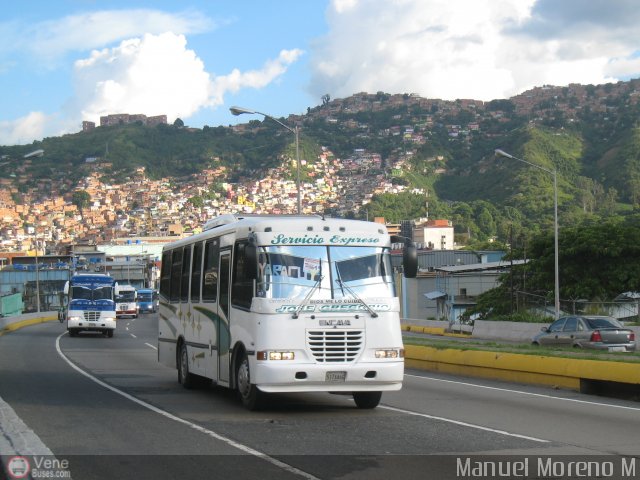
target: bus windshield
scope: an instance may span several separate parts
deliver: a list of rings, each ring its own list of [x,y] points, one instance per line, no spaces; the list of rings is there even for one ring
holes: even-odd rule
[[[314,286],[313,299],[331,299],[352,298],[349,288],[360,297],[395,297],[395,292],[390,261],[389,249],[380,247],[338,247],[316,246],[285,246],[264,247],[260,249],[257,295],[264,298],[303,299]]]
[[[86,286],[73,286],[71,290],[71,299],[98,300],[112,300],[112,294],[113,288],[110,286],[96,286],[95,288],[91,288]]]
[[[128,291],[123,291],[119,293],[116,297],[116,301],[121,302],[134,302],[136,297],[135,292],[136,291],[130,290],[132,291],[126,290]]]

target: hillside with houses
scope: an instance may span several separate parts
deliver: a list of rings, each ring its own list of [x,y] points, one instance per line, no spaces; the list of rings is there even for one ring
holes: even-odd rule
[[[378,216],[393,222],[423,218],[448,218],[454,222],[459,245],[475,239],[505,239],[510,229],[537,231],[550,223],[551,181],[520,166],[506,164],[492,155],[500,147],[559,172],[561,218],[570,221],[632,213],[640,201],[640,151],[636,125],[639,111],[640,82],[634,80],[615,84],[535,88],[509,99],[491,101],[426,99],[414,94],[359,93],[344,99],[334,99],[308,110],[306,115],[292,115],[282,120],[301,129],[300,192],[303,213],[364,218]],[[295,213],[297,204],[297,162],[292,135],[269,119],[226,127],[191,128],[183,125],[147,124],[137,121],[86,127],[80,132],[23,146],[0,146],[0,248],[4,251],[31,251],[38,241],[49,246],[103,242],[122,236],[174,236],[197,231],[206,220],[222,213]],[[78,202],[75,192],[85,192],[87,202]]]

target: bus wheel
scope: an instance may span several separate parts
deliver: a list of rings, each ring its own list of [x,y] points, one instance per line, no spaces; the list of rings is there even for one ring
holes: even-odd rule
[[[249,363],[248,358],[245,353],[238,367],[236,373],[237,385],[237,389],[242,402],[247,409],[252,411],[260,409],[263,399],[263,394],[258,389],[255,384],[251,383]]]
[[[183,385],[184,388],[190,389],[195,387],[195,375],[189,372],[188,359],[188,353],[186,343],[181,343],[180,353],[178,359],[178,379],[179,383]]]
[[[74,337],[78,334],[77,333],[76,329],[68,329],[69,335],[72,337]]]
[[[112,338],[114,333],[114,330],[112,329],[108,329],[110,330],[107,330],[106,334],[108,338]]]
[[[353,392],[353,397],[356,404],[358,408],[363,409],[372,409],[378,406],[382,396],[382,392],[378,391],[372,392]]]

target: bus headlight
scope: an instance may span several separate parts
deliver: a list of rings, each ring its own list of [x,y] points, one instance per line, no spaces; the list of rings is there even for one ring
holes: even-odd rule
[[[79,316],[70,316],[69,319],[69,321],[80,321],[81,319],[81,317]]]
[[[256,356],[257,360],[294,360],[295,356],[294,351],[259,351]]]
[[[107,317],[103,320],[108,321],[114,321],[116,320],[115,317]]]
[[[379,349],[375,351],[375,358],[404,358],[404,349],[400,349],[394,348],[396,349]]]

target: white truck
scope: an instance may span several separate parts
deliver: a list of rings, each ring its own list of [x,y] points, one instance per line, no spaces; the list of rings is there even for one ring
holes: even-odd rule
[[[120,285],[116,283],[115,291],[116,313],[116,318],[130,317],[137,318],[138,316],[137,291],[132,285]]]

